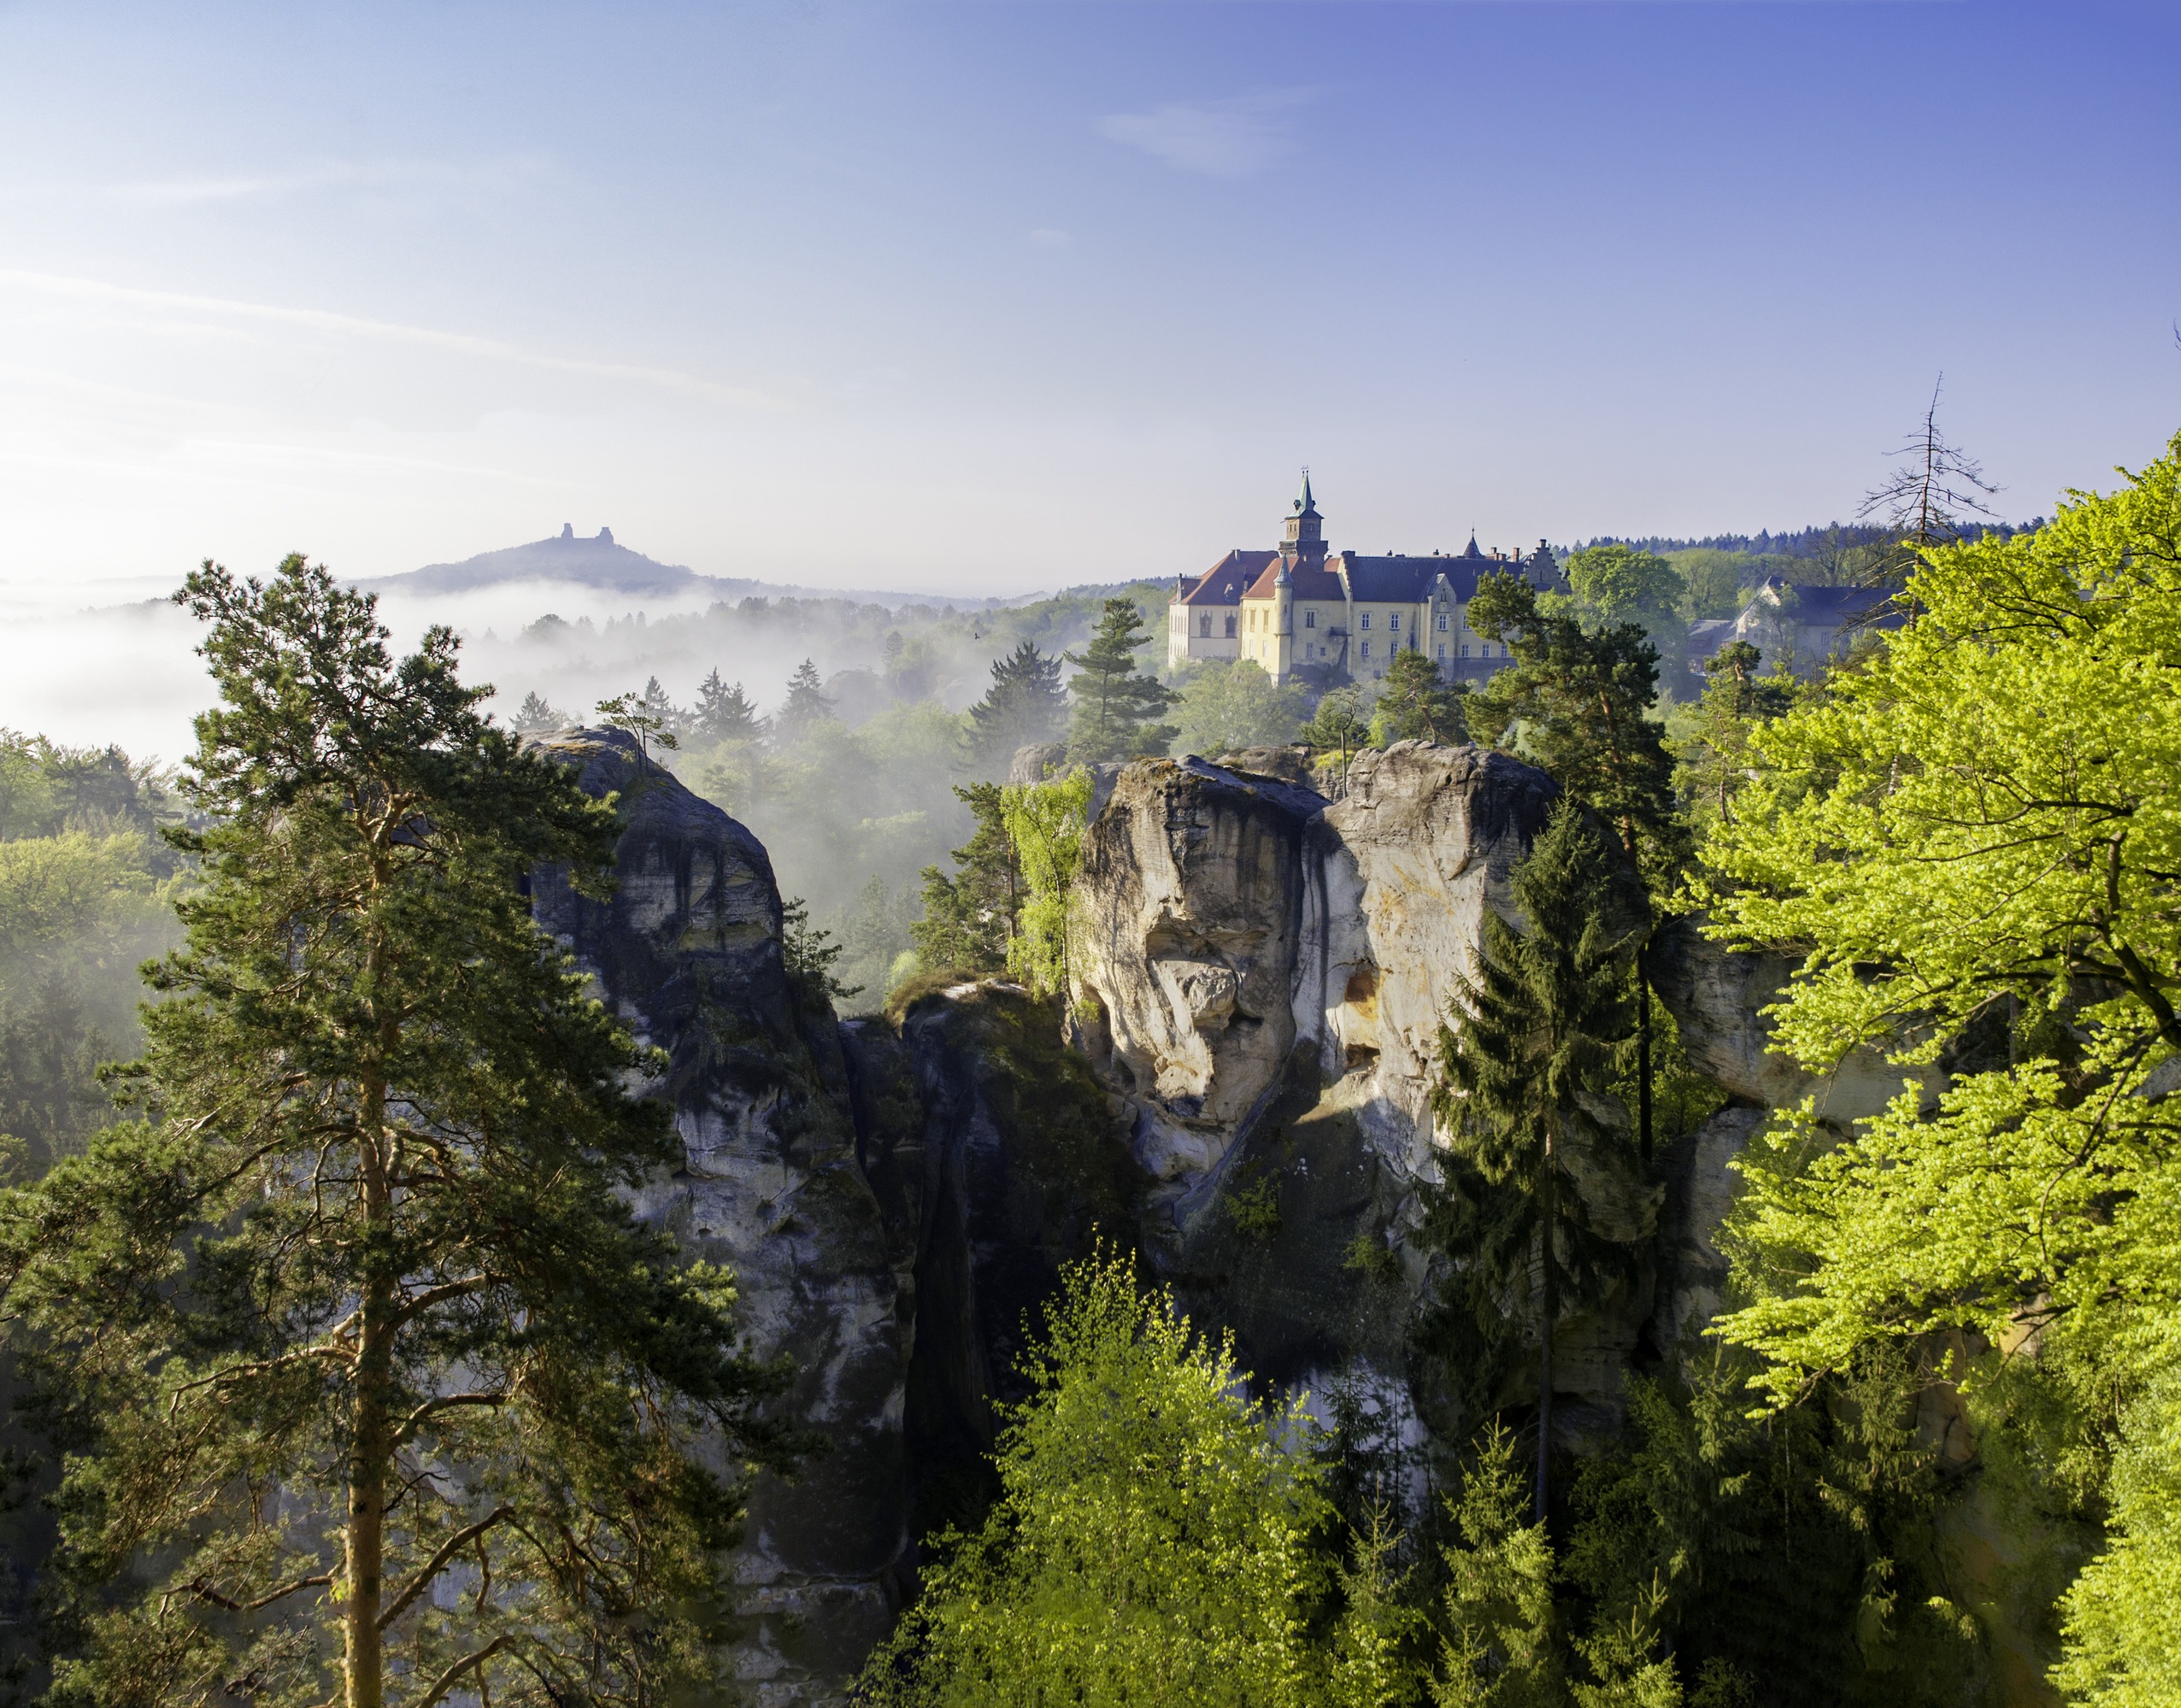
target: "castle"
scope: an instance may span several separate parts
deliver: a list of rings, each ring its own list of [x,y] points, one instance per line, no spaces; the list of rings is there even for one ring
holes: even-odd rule
[[[1483,574],[1520,573],[1541,590],[1566,588],[1556,561],[1543,539],[1530,556],[1480,551],[1473,537],[1462,555],[1365,556],[1351,552],[1329,555],[1307,470],[1276,550],[1233,549],[1200,578],[1179,577],[1169,614],[1168,666],[1201,660],[1253,660],[1278,684],[1302,676],[1324,681],[1378,679],[1402,647],[1429,653],[1449,680],[1482,681],[1509,662],[1504,644],[1486,640],[1467,627],[1467,606]]]

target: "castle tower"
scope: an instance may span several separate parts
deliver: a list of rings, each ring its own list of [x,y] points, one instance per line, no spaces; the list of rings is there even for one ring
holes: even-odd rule
[[[1280,554],[1283,567],[1296,566],[1322,571],[1327,552],[1322,532],[1322,519],[1314,504],[1307,467],[1303,472],[1301,490],[1285,521]]]
[[[1273,604],[1273,668],[1270,673],[1276,684],[1288,681],[1293,671],[1294,590],[1288,557],[1284,554],[1279,560],[1274,583]],[[1318,549],[1322,561],[1323,547],[1321,543]]]

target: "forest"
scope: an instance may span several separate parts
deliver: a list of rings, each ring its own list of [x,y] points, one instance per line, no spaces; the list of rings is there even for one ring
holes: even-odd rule
[[[371,599],[297,558],[262,582],[207,566],[184,586],[220,699],[176,770],[10,733],[0,746],[0,1315],[7,1338],[7,1684],[54,1705],[726,1702],[735,1588],[722,1570],[750,1478],[825,1451],[767,1411],[786,1374],[747,1352],[732,1273],[685,1257],[629,1204],[681,1151],[659,1105],[632,1091],[657,1065],[531,919],[530,873],[550,864],[585,895],[609,885],[618,820],[523,735],[603,722],[755,832],[789,901],[787,961],[818,1007],[863,1013],[944,981],[1006,977],[1058,1002],[1092,766],[1139,757],[1296,745],[1329,791],[1360,751],[1407,740],[1502,748],[1549,773],[1560,795],[1440,1032],[1432,1293],[1411,1326],[1486,1371],[1554,1352],[1555,1326],[1616,1259],[1588,1223],[1569,1146],[1623,1147],[1635,1171],[1726,1101],[1681,1053],[1650,970],[1667,921],[1789,959],[1772,1046],[1818,1072],[1861,1050],[1923,1075],[1879,1115],[1841,1133],[1807,1107],[1766,1121],[1735,1164],[1729,1298],[1700,1344],[1629,1380],[1626,1430],[1554,1476],[1536,1409],[1492,1417],[1443,1476],[1343,1400],[1267,1391],[1115,1242],[1069,1268],[1037,1326],[983,1503],[927,1539],[920,1592],[855,1687],[868,1704],[1492,1705],[1497,1708],[1754,1708],[1770,1704],[2181,1704],[2181,435],[2154,462],[2027,529],[1985,528],[1927,483],[1845,566],[1905,613],[1809,679],[1743,643],[1688,660],[1678,637],[1787,552],[1606,541],[1570,555],[1565,596],[1495,578],[1470,608],[1514,662],[1474,692],[1445,687],[1420,652],[1362,690],[1276,686],[1251,663],[1161,672],[1162,590],[1130,587],[992,613],[857,617],[870,666],[663,689],[656,674],[591,706],[490,701],[444,628],[397,656]],[[1017,749],[1038,742],[1044,778],[1008,779]]]

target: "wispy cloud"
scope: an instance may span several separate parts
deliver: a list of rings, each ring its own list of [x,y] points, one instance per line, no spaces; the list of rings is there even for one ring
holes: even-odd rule
[[[325,337],[412,346],[539,370],[634,383],[720,402],[760,408],[779,408],[780,400],[755,390],[723,385],[678,370],[561,355],[479,336],[358,317],[326,310],[266,304],[115,285],[106,282],[0,268],[0,286],[14,286],[69,299],[219,321],[279,326]]]
[[[1110,139],[1139,150],[1181,169],[1220,179],[1241,179],[1277,159],[1289,147],[1283,115],[1311,98],[1307,91],[1283,91],[1211,102],[1165,103],[1145,112],[1110,114],[1098,120],[1099,132]]]
[[[470,162],[396,159],[326,161],[279,171],[196,173],[92,186],[89,193],[138,204],[174,206],[241,202],[344,190],[382,191],[438,188],[498,188],[542,172],[544,162],[531,156],[504,156]],[[80,186],[67,186],[68,194],[85,194]]]

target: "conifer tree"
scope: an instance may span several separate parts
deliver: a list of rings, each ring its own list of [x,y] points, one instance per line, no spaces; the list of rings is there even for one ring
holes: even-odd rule
[[[726,684],[715,666],[700,685],[697,701],[690,716],[691,733],[709,742],[751,742],[761,738],[765,725],[754,703],[748,698],[740,683]]]
[[[512,728],[518,733],[538,733],[566,727],[566,719],[538,694],[532,690],[526,695],[512,721]]]
[[[1620,622],[1588,631],[1572,617],[1541,608],[1536,590],[1516,575],[1490,575],[1482,578],[1468,619],[1478,632],[1507,643],[1517,663],[1496,674],[1467,704],[1471,725],[1485,743],[1519,748],[1612,826],[1625,851],[1656,895],[1669,891],[1687,861],[1686,832],[1676,813],[1673,769],[1661,726],[1649,716],[1658,690],[1658,651],[1637,625]],[[1634,965],[1637,1001],[1638,1136],[1647,1161],[1652,1145],[1651,1001],[1648,974],[1639,954]]]
[[[1085,651],[1063,655],[1079,669],[1068,684],[1075,704],[1069,742],[1070,757],[1078,763],[1123,760],[1142,754],[1164,754],[1177,729],[1157,720],[1179,696],[1136,668],[1135,655],[1149,640],[1141,612],[1132,599],[1119,597],[1105,601],[1098,628]]]
[[[1467,686],[1443,683],[1437,663],[1420,650],[1411,648],[1398,650],[1389,669],[1370,724],[1372,744],[1382,747],[1399,740],[1420,739],[1446,746],[1468,740],[1463,707]]]
[[[797,666],[789,679],[786,700],[773,725],[783,742],[791,745],[808,734],[814,726],[832,715],[837,701],[823,694],[821,679],[813,660],[808,657]]]
[[[967,754],[973,765],[984,770],[1004,769],[1019,746],[1055,740],[1064,729],[1067,713],[1067,698],[1061,684],[1061,660],[1042,654],[1033,643],[1025,640],[991,666],[991,683],[985,696],[968,709]]]
[[[1553,1594],[1555,1560],[1541,1515],[1523,1524],[1523,1482],[1517,1466],[1514,1437],[1496,1424],[1479,1439],[1457,1501],[1449,1503],[1460,1540],[1446,1548],[1445,1635],[1442,1676],[1432,1688],[1435,1708],[1558,1708],[1565,1699]]]
[[[55,1702],[432,1707],[456,1691],[504,1704],[645,1703],[710,1682],[706,1614],[736,1513],[733,1484],[714,1470],[779,1447],[750,1409],[770,1381],[737,1354],[729,1277],[679,1262],[668,1240],[632,1220],[619,1193],[681,1157],[665,1111],[622,1089],[648,1059],[529,917],[526,873],[554,863],[593,895],[611,883],[615,813],[479,714],[444,627],[397,661],[372,600],[293,557],[264,585],[206,564],[177,597],[210,627],[204,648],[224,703],[201,717],[187,789],[212,827],[175,838],[201,862],[202,886],[180,903],[186,943],[156,970],[146,1060],[128,1082],[144,1118],[107,1130],[31,1191],[0,1194],[0,1280],[9,1337],[65,1463],[61,1542],[48,1576],[59,1636]]]
[[[1763,654],[1756,646],[1737,639],[1703,664],[1707,686],[1696,708],[1696,730],[1675,747],[1692,813],[1702,813],[1707,821],[1731,819],[1732,797],[1743,786],[1756,760],[1749,739],[1757,723],[1784,713],[1796,702],[1796,684],[1791,678],[1778,674],[1761,678],[1756,672]]]
[[[1003,971],[1017,926],[1025,889],[1022,869],[1005,821],[1002,785],[979,782],[954,790],[972,812],[976,829],[968,842],[951,853],[956,871],[950,876],[936,865],[922,869],[922,918],[910,924],[909,932],[925,968],[979,974]]]
[[[1443,1234],[1473,1254],[1462,1278],[1473,1312],[1498,1318],[1510,1296],[1533,1312],[1539,1329],[1539,1412],[1536,1498],[1539,1522],[1546,1513],[1555,1324],[1564,1306],[1596,1296],[1627,1262],[1627,1253],[1593,1232],[1577,1174],[1578,1148],[1590,1171],[1611,1167],[1625,1137],[1593,1112],[1610,1071],[1614,1049],[1633,1029],[1625,993],[1627,966],[1649,918],[1610,847],[1575,801],[1563,795],[1512,882],[1526,930],[1519,931],[1490,909],[1484,913],[1478,965],[1437,1040],[1442,1075],[1431,1101],[1458,1177],[1446,1204],[1455,1224]]]

